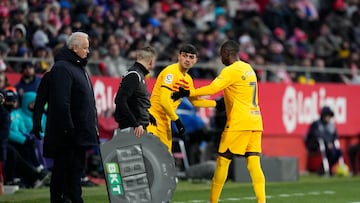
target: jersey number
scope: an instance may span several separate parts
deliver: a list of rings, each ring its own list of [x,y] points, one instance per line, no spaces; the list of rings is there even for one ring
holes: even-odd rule
[[[255,82],[251,82],[250,81],[249,86],[253,88],[252,103],[254,107],[257,107],[256,97],[257,93],[257,83]]]

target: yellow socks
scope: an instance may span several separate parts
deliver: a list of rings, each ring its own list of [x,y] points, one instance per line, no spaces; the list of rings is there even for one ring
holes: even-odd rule
[[[217,159],[216,168],[212,181],[211,191],[210,196],[210,202],[213,203],[218,203],[219,198],[223,187],[228,175],[228,169],[231,162],[232,161],[221,156],[220,155]]]
[[[265,178],[263,172],[261,168],[260,161],[260,157],[258,156],[250,156],[248,157],[247,158],[247,167],[252,180],[253,187],[258,203],[264,203],[266,202],[265,185]]]

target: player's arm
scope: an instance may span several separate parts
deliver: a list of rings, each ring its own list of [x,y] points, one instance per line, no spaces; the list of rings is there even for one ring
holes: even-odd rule
[[[226,73],[229,71],[222,71],[220,75],[216,78],[208,85],[195,89],[186,90],[182,88],[179,88],[179,91],[172,94],[171,97],[174,101],[178,100],[179,98],[186,97],[195,97],[208,95],[212,95],[224,89],[231,84],[232,80],[232,77],[230,73]]]
[[[210,84],[196,89],[190,91],[189,96],[189,97],[202,96],[208,95],[212,95],[222,90],[226,87],[227,87],[230,81],[220,75],[218,77],[213,80]]]
[[[214,100],[207,99],[203,99],[198,97],[189,97],[189,99],[193,106],[198,107],[215,107],[216,105],[216,101]]]
[[[197,97],[190,97],[188,98],[190,102],[191,102],[194,107],[214,107],[216,106],[216,102],[215,100],[200,98],[202,97],[195,96]],[[189,80],[188,86],[189,84],[189,89],[190,91],[195,90],[194,83],[193,85],[193,80]]]
[[[160,91],[160,101],[162,107],[166,113],[170,118],[170,119],[174,121],[178,119],[180,117],[178,117],[172,104],[173,102],[171,98],[172,90],[170,87],[163,85],[162,84]]]

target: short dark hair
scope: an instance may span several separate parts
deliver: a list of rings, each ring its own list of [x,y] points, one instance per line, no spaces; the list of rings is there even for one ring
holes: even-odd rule
[[[232,40],[229,40],[225,42],[222,46],[223,49],[228,51],[234,54],[237,54],[239,51],[239,45],[236,41]]]
[[[25,61],[27,62],[23,62],[21,66],[22,69],[29,68],[27,67],[34,68],[34,64],[30,61]]]
[[[181,46],[179,52],[179,53],[186,52],[184,53],[196,54],[194,55],[198,56],[198,52],[196,47],[194,45],[190,44],[185,44]]]

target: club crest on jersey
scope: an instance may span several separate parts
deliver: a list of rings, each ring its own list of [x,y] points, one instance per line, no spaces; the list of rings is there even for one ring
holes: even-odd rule
[[[167,74],[165,77],[165,81],[164,82],[168,84],[172,84],[173,79],[173,75],[171,74]]]

